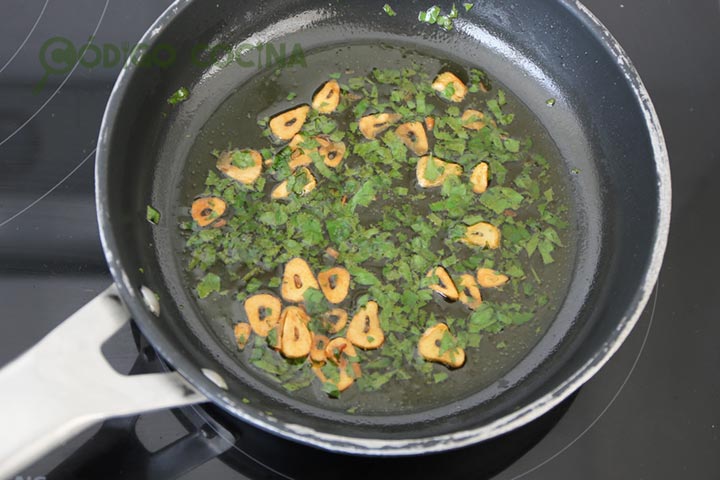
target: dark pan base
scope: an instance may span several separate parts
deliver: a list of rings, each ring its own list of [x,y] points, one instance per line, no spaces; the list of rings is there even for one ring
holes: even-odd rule
[[[295,480],[310,480],[340,475],[345,480],[364,480],[368,478],[385,478],[389,475],[400,475],[404,478],[465,478],[477,480],[493,478],[506,469],[529,451],[551,431],[569,409],[575,397],[574,394],[541,417],[508,433],[483,442],[451,451],[419,456],[382,458],[331,453],[283,439],[246,424],[237,426],[236,443],[218,458],[238,472],[255,472],[251,478],[291,478]],[[223,427],[228,428],[232,421],[226,413],[211,406],[205,413],[216,419],[224,419]]]
[[[108,261],[125,299],[144,333],[166,359],[223,409],[261,428],[295,440],[330,449],[359,454],[406,454],[455,448],[499,435],[541,415],[567,396],[598,369],[630,331],[654,283],[664,249],[669,211],[669,181],[664,146],[652,109],[636,74],[605,32],[570,1],[528,2],[492,1],[461,15],[452,33],[416,22],[419,2],[405,2],[395,18],[382,13],[383,2],[373,1],[328,3],[312,1],[228,2],[177,2],[151,29],[144,43],[171,44],[180,53],[170,68],[139,68],[123,71],[109,104],[98,147],[97,180],[99,218]],[[145,205],[152,204],[161,211],[174,211],[183,161],[197,131],[230,93],[257,70],[250,68],[201,68],[190,60],[194,46],[222,42],[234,45],[259,41],[301,45],[305,51],[345,42],[382,42],[420,46],[464,65],[481,66],[511,89],[541,120],[562,152],[568,170],[578,169],[572,184],[580,239],[572,287],[554,325],[528,356],[499,382],[472,396],[419,414],[387,416],[353,416],[299,403],[242,370],[209,333],[180,281],[180,266],[170,247],[175,224],[152,227],[144,218]],[[156,318],[145,309],[137,289],[145,284],[161,296],[161,315]],[[189,101],[168,110],[166,98],[182,85],[193,91]],[[201,367],[217,372],[229,386],[225,392],[201,373]],[[558,99],[554,109],[545,105],[548,98]],[[438,2],[449,11],[451,2]]]
[[[290,478],[297,480],[324,478],[341,475],[346,480],[364,480],[370,477],[385,478],[400,476],[404,478],[468,478],[480,480],[495,477],[528,452],[550,432],[571,407],[577,395],[573,394],[541,417],[508,433],[479,444],[437,454],[408,457],[382,457],[353,456],[329,452],[284,439],[248,424],[212,405],[175,409],[171,412],[188,433],[162,449],[149,451],[137,434],[138,417],[107,420],[98,432],[46,476],[51,480],[103,479],[108,480],[134,478],[176,478],[215,457],[243,476],[254,479]],[[132,374],[164,372],[168,369],[134,327],[133,334],[141,353],[131,369]]]

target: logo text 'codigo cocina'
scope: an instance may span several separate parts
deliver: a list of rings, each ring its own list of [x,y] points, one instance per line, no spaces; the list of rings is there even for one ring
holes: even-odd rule
[[[271,67],[280,69],[295,66],[306,67],[305,54],[300,44],[296,43],[291,45],[283,42],[233,45],[222,43],[212,44],[196,44],[188,48],[179,48],[166,42],[153,45],[121,43],[96,43],[92,37],[87,43],[79,45],[64,37],[53,37],[43,43],[39,52],[39,61],[45,73],[34,89],[36,93],[42,90],[51,75],[69,75],[77,66],[90,70],[101,68],[109,69],[134,67],[167,69],[181,61],[189,63],[204,70],[211,67],[224,68],[232,66],[259,69]]]

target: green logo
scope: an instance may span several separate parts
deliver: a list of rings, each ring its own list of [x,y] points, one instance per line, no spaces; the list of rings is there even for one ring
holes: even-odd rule
[[[233,45],[227,44],[198,44],[188,49],[179,49],[168,43],[152,45],[124,43],[120,44],[110,43],[96,44],[92,36],[86,44],[76,45],[67,38],[58,36],[49,39],[40,47],[39,60],[44,72],[42,77],[32,90],[36,94],[42,91],[51,76],[69,76],[78,66],[90,70],[101,68],[109,69],[122,68],[149,68],[166,69],[174,65],[179,61],[189,61],[193,66],[203,69],[214,67],[223,68],[233,66],[243,68],[285,68],[293,66],[306,67],[305,54],[300,44],[272,43],[246,44]]]

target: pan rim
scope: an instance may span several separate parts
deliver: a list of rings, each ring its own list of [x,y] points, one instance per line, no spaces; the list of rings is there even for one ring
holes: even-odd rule
[[[594,14],[578,0],[557,0],[594,33],[598,35],[612,54],[641,108],[652,147],[658,182],[658,217],[650,257],[641,283],[614,333],[589,360],[550,392],[512,413],[480,427],[431,437],[393,440],[353,437],[320,431],[300,425],[270,420],[254,414],[241,404],[235,404],[228,397],[227,393],[203,375],[199,367],[189,360],[155,327],[152,315],[145,309],[117,254],[118,246],[112,230],[106,189],[101,187],[108,181],[109,135],[115,125],[115,113],[119,107],[132,74],[132,69],[122,69],[111,92],[100,127],[96,155],[95,178],[95,196],[100,237],[107,264],[127,307],[138,321],[141,329],[158,353],[209,400],[243,421],[284,438],[323,449],[341,453],[382,456],[396,456],[445,451],[471,445],[509,432],[543,415],[563,401],[596,374],[625,341],[642,314],[658,278],[667,244],[670,223],[671,201],[671,188],[669,158],[660,122],[648,92],[632,62],[619,43]],[[156,20],[141,38],[140,43],[150,43],[192,0],[175,0]]]

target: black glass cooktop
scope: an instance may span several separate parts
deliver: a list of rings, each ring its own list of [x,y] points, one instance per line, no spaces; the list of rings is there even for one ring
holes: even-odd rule
[[[607,25],[632,57],[655,102],[667,138],[673,177],[673,213],[669,247],[658,287],[633,334],[606,367],[570,400],[544,418],[519,432],[473,449],[416,460],[368,463],[296,448],[286,442],[277,443],[248,427],[225,431],[217,412],[193,409],[157,413],[111,422],[90,430],[22,472],[22,478],[181,478],[186,479],[307,478],[312,464],[322,476],[375,476],[380,478],[412,474],[417,478],[574,479],[720,479],[720,374],[720,302],[720,269],[718,207],[720,200],[720,150],[717,139],[720,126],[720,5],[717,1],[587,0],[586,5]],[[102,254],[96,226],[93,193],[94,148],[104,106],[120,67],[112,55],[124,55],[170,1],[164,0],[4,0],[0,17],[0,305],[0,364],[7,363],[111,283]],[[160,368],[140,337],[128,326],[107,345],[105,351],[118,370]],[[79,49],[90,41],[101,49],[101,61],[71,66],[62,56],[52,55],[53,47],[69,41]],[[2,396],[24,393],[3,391]]]

